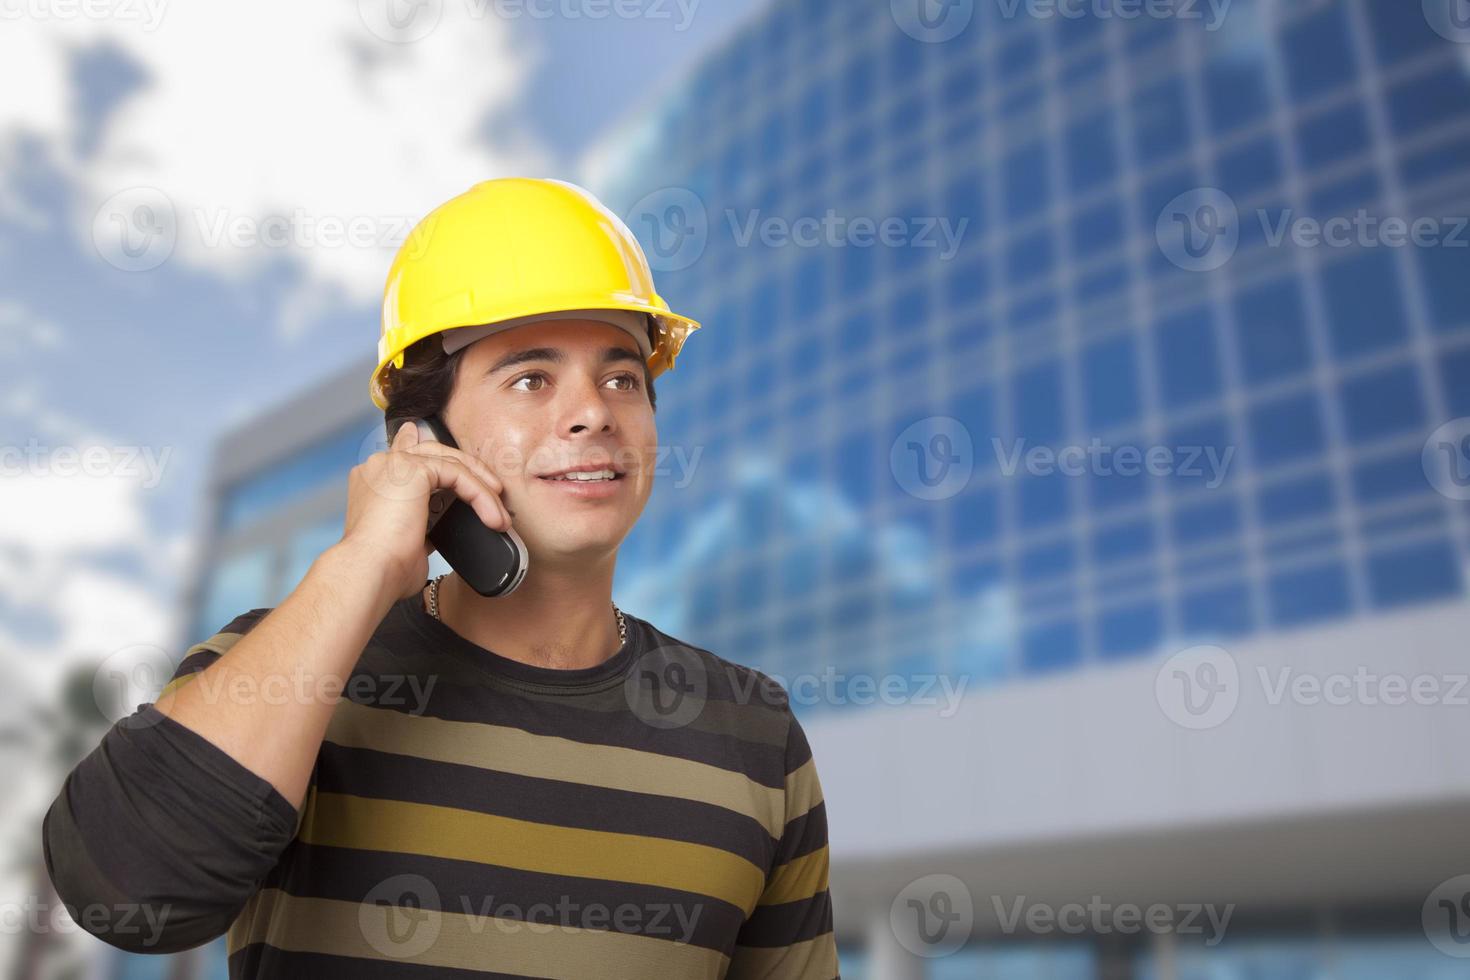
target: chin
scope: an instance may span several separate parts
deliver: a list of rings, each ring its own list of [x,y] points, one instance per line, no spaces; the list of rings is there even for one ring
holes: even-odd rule
[[[603,520],[583,522],[583,526],[569,526],[566,522],[531,537],[518,529],[531,553],[533,566],[538,556],[550,559],[563,558],[594,558],[616,550],[626,536],[628,528]]]

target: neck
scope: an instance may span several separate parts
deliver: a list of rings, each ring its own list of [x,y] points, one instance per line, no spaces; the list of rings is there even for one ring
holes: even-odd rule
[[[533,566],[519,587],[508,596],[488,598],[476,593],[454,572],[439,582],[438,611],[441,620],[462,637],[499,655],[534,666],[561,669],[575,669],[596,666],[613,656],[622,645],[611,598],[614,562],[611,557],[607,562],[575,570]]]

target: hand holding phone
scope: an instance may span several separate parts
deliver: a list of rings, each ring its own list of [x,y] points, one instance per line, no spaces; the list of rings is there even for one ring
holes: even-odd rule
[[[451,489],[441,488],[430,495],[427,538],[455,572],[480,595],[488,597],[508,595],[522,583],[529,565],[529,553],[513,527],[503,532],[487,526],[471,506],[457,497]],[[421,441],[435,441],[452,448],[459,448],[441,419],[436,415],[414,420]]]

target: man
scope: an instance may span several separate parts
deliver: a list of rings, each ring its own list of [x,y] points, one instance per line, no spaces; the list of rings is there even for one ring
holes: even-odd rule
[[[59,894],[83,927],[122,949],[160,953],[194,947],[227,931],[230,977],[772,977],[829,980],[839,974],[828,890],[827,817],[811,751],[783,690],[763,675],[682,643],[611,603],[616,551],[648,501],[657,446],[652,384],[698,324],[672,313],[655,291],[644,254],[624,224],[580,187],[558,181],[513,178],[483,182],[429,214],[399,251],[388,278],[373,402],[384,411],[392,444],[351,471],[344,533],[277,608],[249,610],[191,649],[158,700],[118,723],[70,775],[43,823],[46,863]],[[505,596],[480,596],[455,573],[426,583],[430,493],[447,487],[493,530],[516,530],[531,558],[523,583]],[[438,416],[459,447],[420,439],[412,418]]]

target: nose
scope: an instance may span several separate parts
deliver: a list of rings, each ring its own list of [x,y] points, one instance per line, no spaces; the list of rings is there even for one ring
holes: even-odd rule
[[[602,432],[613,432],[615,424],[615,417],[604,399],[596,380],[584,377],[567,389],[563,430],[571,434],[579,434],[587,431]]]

